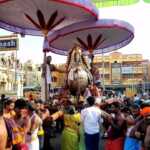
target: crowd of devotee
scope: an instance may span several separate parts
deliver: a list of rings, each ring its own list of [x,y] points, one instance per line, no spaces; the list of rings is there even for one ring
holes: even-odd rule
[[[68,90],[64,88],[60,93],[49,100],[50,101],[45,102],[39,99],[17,99],[13,97],[7,97],[3,94],[1,95],[0,108],[0,150],[55,150],[53,143],[53,138],[61,137],[57,144],[61,144],[60,145],[58,150],[150,150],[150,96],[148,93],[138,94],[133,97],[127,97],[124,95],[117,96],[116,92],[109,93],[105,96],[102,88],[99,88],[95,85],[89,85],[85,92],[83,97],[80,97],[79,101],[75,102],[76,97],[70,96]]]

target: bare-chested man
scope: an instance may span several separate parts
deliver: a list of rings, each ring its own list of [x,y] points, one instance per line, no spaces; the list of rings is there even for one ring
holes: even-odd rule
[[[56,67],[56,65],[52,64],[51,65],[52,58],[51,56],[47,56],[46,60],[46,64],[43,64],[42,67],[42,90],[41,94],[42,100],[43,100],[45,101],[48,97],[49,99],[50,93],[50,92],[52,81],[52,72],[55,71],[62,73],[65,73],[65,70],[62,70]],[[47,95],[46,97],[45,92],[47,90]],[[47,85],[47,89],[44,88],[46,88],[45,85],[46,83]]]
[[[26,104],[28,105],[28,112],[30,119],[31,122],[30,131],[29,130],[31,137],[31,141],[29,145],[29,150],[37,150],[35,149],[39,150],[40,146],[39,145],[38,132],[41,126],[42,126],[42,122],[41,118],[37,115],[34,109],[34,108],[31,103]]]
[[[147,106],[147,103],[145,107],[144,105],[146,104],[142,104],[140,113],[143,118],[144,119],[139,120],[136,124],[134,128],[135,128],[134,130],[134,134],[136,138],[140,139],[141,141],[142,150],[150,150],[150,108],[149,103]]]
[[[15,116],[14,107],[15,105],[13,101],[12,100],[8,100],[4,102],[4,114],[3,115],[4,117],[10,119],[8,118],[13,118]]]
[[[145,150],[149,150],[150,148],[150,124],[149,124],[146,129],[146,133],[144,141]],[[150,116],[146,119],[150,120]]]
[[[107,138],[105,145],[105,150],[123,150],[124,139],[126,130],[126,123],[124,114],[120,111],[120,106],[119,102],[113,102],[110,106],[110,111],[113,119],[110,120],[110,125],[107,131],[108,136],[108,140]]]

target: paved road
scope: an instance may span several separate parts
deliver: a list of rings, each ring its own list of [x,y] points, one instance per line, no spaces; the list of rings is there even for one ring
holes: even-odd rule
[[[55,139],[53,136],[53,139],[52,137],[50,141],[52,146],[52,150],[61,150],[60,146],[61,140],[61,135],[60,134],[56,134],[56,135]]]
[[[61,134],[56,134],[56,137],[55,138],[51,138],[52,149],[50,150],[61,150],[60,146],[61,140]],[[100,142],[100,146],[99,150],[104,150],[104,140],[101,139]]]

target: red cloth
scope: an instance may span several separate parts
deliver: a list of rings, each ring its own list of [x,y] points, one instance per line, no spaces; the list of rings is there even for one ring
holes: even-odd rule
[[[26,144],[19,144],[15,145],[15,147],[13,147],[13,150],[29,150],[28,145]]]
[[[105,150],[123,150],[124,144],[124,138],[122,137],[112,140],[109,140],[111,139],[106,140],[105,146]]]
[[[141,111],[141,115],[144,116],[150,115],[150,107],[148,106],[149,107],[144,107]]]

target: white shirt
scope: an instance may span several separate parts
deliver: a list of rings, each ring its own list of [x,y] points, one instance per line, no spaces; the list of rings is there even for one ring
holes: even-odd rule
[[[86,108],[81,111],[81,119],[83,123],[85,133],[90,134],[94,134],[99,133],[100,125],[100,124],[102,120],[101,115],[101,111],[98,107],[94,106]]]

